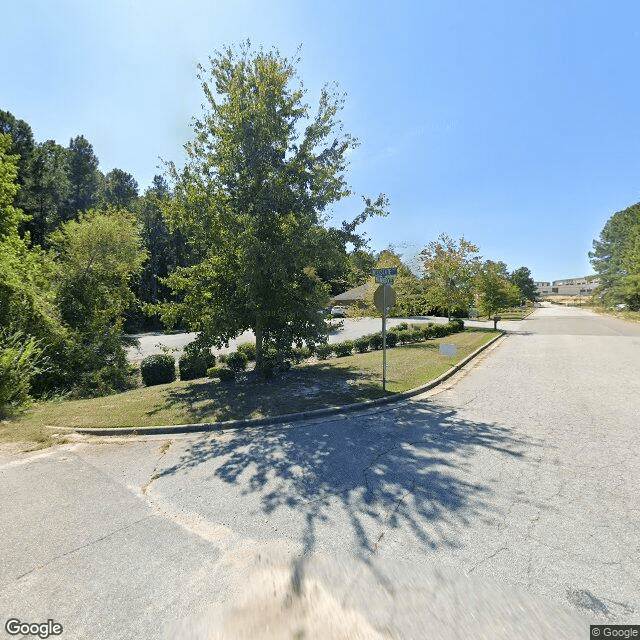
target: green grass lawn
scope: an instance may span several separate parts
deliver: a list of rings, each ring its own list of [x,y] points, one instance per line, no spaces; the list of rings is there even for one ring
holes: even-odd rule
[[[304,363],[266,382],[250,372],[234,383],[225,383],[204,379],[144,387],[110,396],[81,400],[63,400],[38,403],[19,417],[0,423],[0,442],[35,442],[35,448],[58,443],[61,439],[52,439],[52,427],[128,427],[211,422],[286,414],[372,399],[418,387],[437,377],[497,334],[492,331],[469,329],[464,332],[437,339],[387,350],[387,392],[382,391],[382,350],[322,361]],[[439,355],[439,346],[442,342],[456,345],[459,353],[454,358]]]
[[[527,317],[534,311],[534,307],[527,307],[523,308],[519,307],[514,307],[497,312],[496,315],[500,316],[502,320],[523,320]],[[485,316],[480,316],[476,319],[481,320],[489,320],[492,319]]]

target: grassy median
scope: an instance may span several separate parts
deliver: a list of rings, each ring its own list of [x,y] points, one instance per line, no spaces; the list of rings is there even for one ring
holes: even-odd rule
[[[63,432],[55,439],[51,427],[130,427],[210,422],[286,414],[372,399],[414,388],[433,380],[497,334],[492,331],[469,329],[464,332],[437,339],[394,348],[387,351],[387,392],[382,391],[382,350],[316,362],[308,361],[267,382],[248,372],[235,382],[225,383],[204,379],[139,388],[115,395],[83,400],[60,400],[39,403],[17,418],[0,423],[0,442],[30,442],[32,448],[47,446],[61,441]],[[455,344],[459,350],[456,356],[449,357],[438,354],[440,343]]]

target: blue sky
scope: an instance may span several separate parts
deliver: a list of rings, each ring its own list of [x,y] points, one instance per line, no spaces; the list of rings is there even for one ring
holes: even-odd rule
[[[199,114],[202,97],[195,68],[217,49],[247,39],[290,56],[302,45],[299,70],[312,105],[323,83],[336,81],[347,96],[342,117],[346,130],[359,138],[361,144],[351,156],[349,181],[355,193],[375,196],[382,191],[390,197],[392,215],[366,224],[374,250],[392,244],[408,259],[442,232],[474,242],[484,257],[504,260],[511,269],[528,265],[536,280],[551,280],[590,273],[587,252],[610,215],[640,200],[640,2],[572,0],[446,1],[403,2],[330,0],[325,2],[246,0],[25,0],[5,6],[0,44],[0,107],[31,124],[37,142],[52,138],[65,146],[74,135],[83,134],[92,143],[104,173],[116,167],[132,173],[143,191],[158,171],[159,158],[180,163],[191,117]],[[355,197],[335,207],[336,221],[359,213],[360,201]]]

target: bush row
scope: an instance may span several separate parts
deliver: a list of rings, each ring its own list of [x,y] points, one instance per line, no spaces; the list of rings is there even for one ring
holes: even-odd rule
[[[333,355],[340,357],[351,355],[355,351],[359,353],[382,349],[383,345],[382,333],[377,333],[334,344],[321,344],[314,347],[295,347],[286,354],[279,353],[273,348],[266,348],[263,357],[262,375],[270,378],[277,371],[287,371],[291,366],[292,361],[297,363],[308,358],[315,353],[319,360],[325,360]],[[216,357],[208,351],[187,351],[180,357],[178,365],[180,380],[189,380],[203,377],[216,378],[226,381],[235,379],[236,374],[246,369],[249,361],[256,359],[256,348],[254,343],[247,342],[239,345],[236,351],[218,356],[218,362],[225,366],[216,366]],[[460,319],[455,319],[446,324],[435,324],[430,322],[426,325],[401,323],[387,331],[386,341],[387,347],[392,348],[399,344],[403,345],[444,336],[464,330],[464,322]],[[141,362],[141,372],[144,384],[148,386],[172,382],[176,379],[175,358],[167,354],[148,356]]]
[[[460,319],[454,319],[448,323],[442,324],[427,323],[427,325],[417,324],[409,325],[404,322],[388,330],[386,337],[386,346],[392,348],[399,344],[404,345],[430,339],[442,337],[464,330],[464,322]],[[316,355],[319,360],[324,360],[333,355],[340,357],[351,355],[354,350],[359,353],[364,353],[370,350],[378,350],[383,348],[383,334],[380,332],[349,341],[333,344],[324,344],[316,346]]]

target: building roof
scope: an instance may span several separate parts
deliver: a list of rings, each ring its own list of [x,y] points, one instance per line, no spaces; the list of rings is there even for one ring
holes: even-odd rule
[[[333,300],[336,303],[354,303],[364,301],[369,293],[370,288],[370,284],[365,284],[347,291],[334,297]]]

